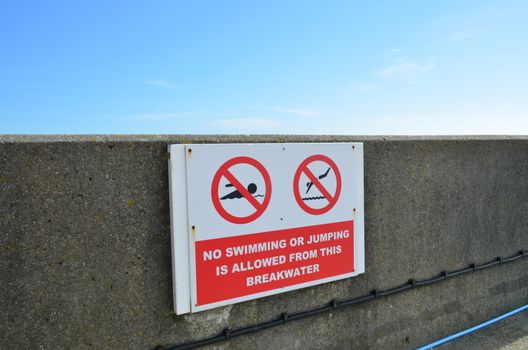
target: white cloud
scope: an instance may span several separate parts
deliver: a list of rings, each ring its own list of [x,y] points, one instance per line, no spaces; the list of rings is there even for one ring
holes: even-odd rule
[[[354,90],[358,92],[369,92],[380,91],[381,89],[382,88],[378,85],[366,82],[365,82],[355,85]]]
[[[171,89],[177,89],[182,88],[172,82],[165,80],[149,80],[144,82],[146,83],[144,84],[148,85],[166,88]]]
[[[385,52],[388,54],[393,54],[402,53],[403,51],[403,49],[401,48],[392,48],[394,49],[390,49]]]
[[[301,109],[283,108],[275,108],[272,110],[279,112],[281,112],[298,116],[310,117],[314,117],[319,115],[319,112],[314,110]]]
[[[454,16],[447,16],[434,19],[426,23],[424,23],[428,26],[432,26],[443,25],[449,23],[451,23],[459,19],[459,16],[452,15]]]
[[[471,29],[467,30],[465,30],[454,32],[448,35],[447,37],[452,40],[461,42],[472,41],[479,38],[482,32],[481,30]]]
[[[441,121],[454,120],[454,118],[449,116],[394,116],[392,117],[382,117],[377,119],[378,121],[386,123],[392,123],[397,124],[408,123],[431,122]]]
[[[255,131],[259,131],[259,129],[272,129],[276,128],[281,125],[278,121],[270,119],[262,118],[228,118],[224,119],[214,120],[210,122],[210,125],[224,128],[237,129],[242,129],[247,130],[254,129]]]
[[[180,119],[190,117],[192,113],[179,112],[181,113],[148,113],[131,115],[122,117],[122,119],[141,121],[154,121],[163,122],[176,119]]]
[[[426,35],[430,36],[435,40],[446,40],[455,43],[473,43],[483,38],[486,32],[496,32],[505,28],[511,19],[510,16],[505,14],[504,11],[495,9],[493,10],[483,10],[479,12],[468,13],[440,18],[425,23],[425,27]]]
[[[124,116],[120,117],[121,119],[141,121],[152,121],[163,122],[173,120],[194,120],[198,118],[207,120],[212,118],[219,117],[232,116],[234,113],[230,111],[212,112],[205,110],[190,110],[192,111],[175,112],[153,113],[142,113]]]
[[[417,78],[427,72],[431,71],[436,65],[433,63],[420,64],[412,62],[399,62],[383,68],[378,71],[376,75],[386,78],[396,78],[413,79]]]
[[[404,50],[401,48],[394,48],[392,49],[386,50],[384,54],[386,58],[391,59],[401,59],[404,54]]]

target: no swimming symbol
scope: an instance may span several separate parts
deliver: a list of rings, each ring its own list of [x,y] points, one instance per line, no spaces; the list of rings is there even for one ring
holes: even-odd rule
[[[213,204],[215,208],[222,218],[230,222],[237,224],[245,224],[254,221],[263,214],[270,202],[272,189],[270,176],[264,166],[254,158],[242,156],[233,158],[221,165],[214,177],[211,186],[211,196]],[[234,200],[246,202],[252,207],[252,211],[248,214],[243,212],[235,207],[229,208],[225,203],[230,200]],[[245,172],[249,172],[253,171],[255,178],[249,181],[244,181],[238,172],[245,168]],[[227,183],[220,189],[221,179],[226,179]],[[258,186],[255,181],[265,185],[263,186]],[[229,193],[224,193],[227,188]],[[261,198],[260,202],[257,198]]]

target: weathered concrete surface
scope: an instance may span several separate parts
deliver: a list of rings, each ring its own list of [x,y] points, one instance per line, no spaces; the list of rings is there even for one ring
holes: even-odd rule
[[[491,350],[524,350],[528,349],[528,312],[525,311],[510,317],[506,319],[475,332],[447,343],[436,348],[439,350],[464,350],[468,349]]]
[[[294,312],[322,305],[333,299],[360,295],[375,288],[386,288],[401,284],[411,277],[422,278],[501,255],[509,255],[528,248],[528,137],[418,138],[407,137],[257,136],[0,136],[0,333],[0,349],[148,349],[160,344],[173,344],[216,334],[228,325],[235,328],[274,318],[284,311]],[[299,142],[365,141],[366,273],[359,277],[178,318],[172,311],[169,211],[166,144],[186,142]],[[296,322],[221,344],[216,348],[251,349],[286,348],[308,349],[331,348],[344,349],[357,348],[388,349],[411,348],[445,336],[524,304],[528,303],[528,258],[520,261],[306,320]]]

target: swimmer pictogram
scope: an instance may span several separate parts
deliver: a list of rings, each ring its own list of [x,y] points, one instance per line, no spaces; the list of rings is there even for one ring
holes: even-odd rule
[[[220,200],[233,199],[237,199],[244,198],[244,196],[237,190],[234,191],[220,198]],[[259,194],[253,195],[256,193],[257,189],[257,185],[253,183],[250,183],[246,188],[248,192],[256,197],[265,197],[261,194]],[[234,187],[234,185],[229,183],[224,186],[226,187]]]

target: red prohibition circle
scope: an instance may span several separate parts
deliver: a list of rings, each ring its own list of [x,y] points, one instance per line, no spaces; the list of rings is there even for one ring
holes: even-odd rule
[[[304,160],[298,167],[294,176],[293,184],[294,196],[299,206],[308,213],[314,215],[320,215],[325,213],[332,209],[338,201],[340,194],[342,185],[340,172],[335,162],[325,155],[312,155]],[[299,189],[299,182],[302,173],[305,173],[306,175],[314,185],[322,194],[328,202],[328,204],[321,208],[313,208],[311,207],[303,201]],[[315,175],[311,171],[307,166],[314,161],[322,161],[329,165],[334,172],[336,177],[336,189],[334,195],[330,194]]]
[[[213,178],[211,186],[211,196],[213,204],[215,208],[222,218],[230,222],[237,224],[245,224],[255,220],[263,214],[270,202],[272,189],[270,176],[265,167],[259,162],[253,158],[245,156],[240,156],[229,160],[220,166]],[[255,212],[248,216],[237,216],[230,213],[224,208],[220,201],[218,194],[221,177],[225,177],[244,198],[255,208]],[[262,176],[266,187],[264,199],[262,203],[258,202],[229,170],[233,165],[246,164],[252,166],[257,169]]]

